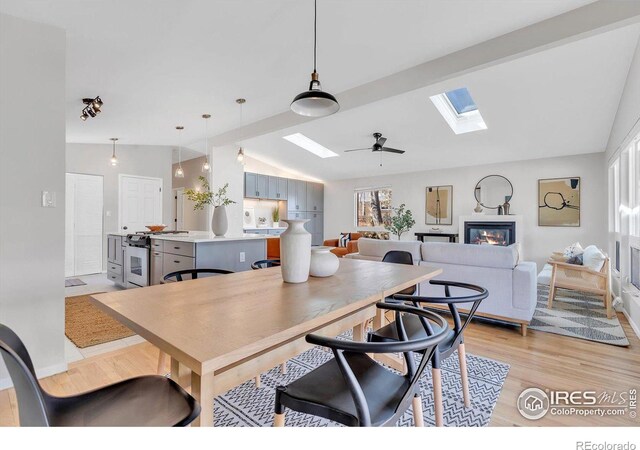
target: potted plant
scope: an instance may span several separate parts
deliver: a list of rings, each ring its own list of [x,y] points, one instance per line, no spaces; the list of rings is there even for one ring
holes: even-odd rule
[[[408,231],[415,225],[415,221],[412,216],[412,212],[407,209],[405,211],[405,204],[401,204],[398,208],[392,208],[395,214],[391,219],[389,224],[385,224],[385,229],[394,234],[398,237],[398,240],[400,240],[403,233]]]
[[[224,236],[228,229],[228,224],[226,212],[226,206],[237,203],[231,200],[227,197],[228,182],[216,192],[211,192],[208,180],[203,176],[198,176],[202,186],[200,190],[190,189],[185,190],[184,194],[190,200],[194,202],[194,210],[203,210],[205,205],[213,205],[214,209],[211,226],[213,233],[217,236]]]
[[[272,214],[272,219],[274,229],[279,227],[279,210],[277,207],[273,209]]]

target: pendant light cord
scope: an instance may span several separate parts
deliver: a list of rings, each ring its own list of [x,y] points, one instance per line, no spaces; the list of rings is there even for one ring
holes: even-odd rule
[[[314,74],[316,71],[316,63],[317,55],[316,57],[317,49],[317,0],[314,0]]]

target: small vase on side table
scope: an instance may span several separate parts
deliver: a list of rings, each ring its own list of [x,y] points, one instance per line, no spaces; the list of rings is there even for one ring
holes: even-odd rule
[[[309,220],[280,220],[288,224],[287,228],[280,236],[280,250],[281,268],[283,280],[288,283],[302,283],[308,281],[311,258],[311,247],[312,235],[304,228],[304,224]]]

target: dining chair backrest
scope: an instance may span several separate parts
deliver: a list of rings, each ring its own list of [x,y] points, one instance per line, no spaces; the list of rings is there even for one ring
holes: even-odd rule
[[[49,421],[47,414],[47,395],[39,385],[31,359],[26,348],[18,336],[7,326],[0,324],[0,351],[14,386],[19,407],[19,418],[21,426],[49,426]]]
[[[267,259],[265,260],[260,260],[255,262],[251,264],[251,268],[254,270],[280,266],[281,264],[280,259]]]
[[[410,265],[414,265],[412,253],[405,251],[393,250],[386,253],[383,258],[382,262],[398,264]],[[417,290],[417,286],[413,285],[399,292],[401,294],[407,295],[411,295],[415,294]]]
[[[232,271],[221,269],[186,269],[184,270],[176,271],[168,274],[163,277],[163,281],[169,281],[175,278],[179,282],[183,281],[185,275],[190,275],[191,279],[197,279],[199,274],[215,274],[219,275],[235,273]]]
[[[326,347],[331,349],[353,398],[360,423],[366,426],[370,425],[371,421],[369,409],[365,395],[353,371],[344,356],[345,352],[366,354],[385,353],[402,353],[408,371],[403,375],[408,381],[406,390],[396,406],[396,411],[404,411],[416,392],[418,382],[439,343],[443,341],[449,330],[449,325],[443,317],[420,307],[409,306],[404,304],[393,304],[380,302],[376,304],[377,308],[395,311],[395,324],[399,340],[383,342],[360,342],[333,338],[312,334],[306,336],[306,341],[312,344]],[[428,336],[409,340],[403,323],[403,314],[416,315],[431,325],[424,328]],[[423,357],[417,366],[414,357],[414,352],[423,353]],[[384,385],[379,387],[384,390]]]
[[[489,293],[485,288],[475,285],[466,283],[442,280],[431,280],[428,282],[432,285],[444,286],[445,297],[429,297],[410,295],[397,294],[393,296],[393,300],[398,300],[412,303],[416,306],[423,306],[428,307],[429,304],[436,305],[448,305],[450,311],[453,317],[455,337],[451,342],[455,342],[473,318],[481,302],[488,297]],[[472,306],[468,310],[464,323],[462,322],[458,308],[458,304],[467,304],[472,302]],[[451,288],[462,289],[472,292],[470,294],[453,297],[451,295]]]
[[[412,253],[404,251],[393,250],[386,253],[383,258],[382,262],[394,263],[399,264],[414,265]]]

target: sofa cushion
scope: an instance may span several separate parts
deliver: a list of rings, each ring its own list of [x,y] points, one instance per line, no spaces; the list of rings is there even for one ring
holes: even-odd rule
[[[507,269],[513,269],[518,263],[519,256],[516,246],[510,246],[506,247],[490,245],[478,245],[454,243],[432,242],[426,242],[421,244],[421,259],[427,262],[453,264],[469,266],[477,266]]]
[[[394,250],[411,252],[415,265],[420,261],[420,241],[397,241],[362,238],[358,240],[358,249],[359,255],[367,257],[366,259],[372,259],[381,260],[387,252]]]

